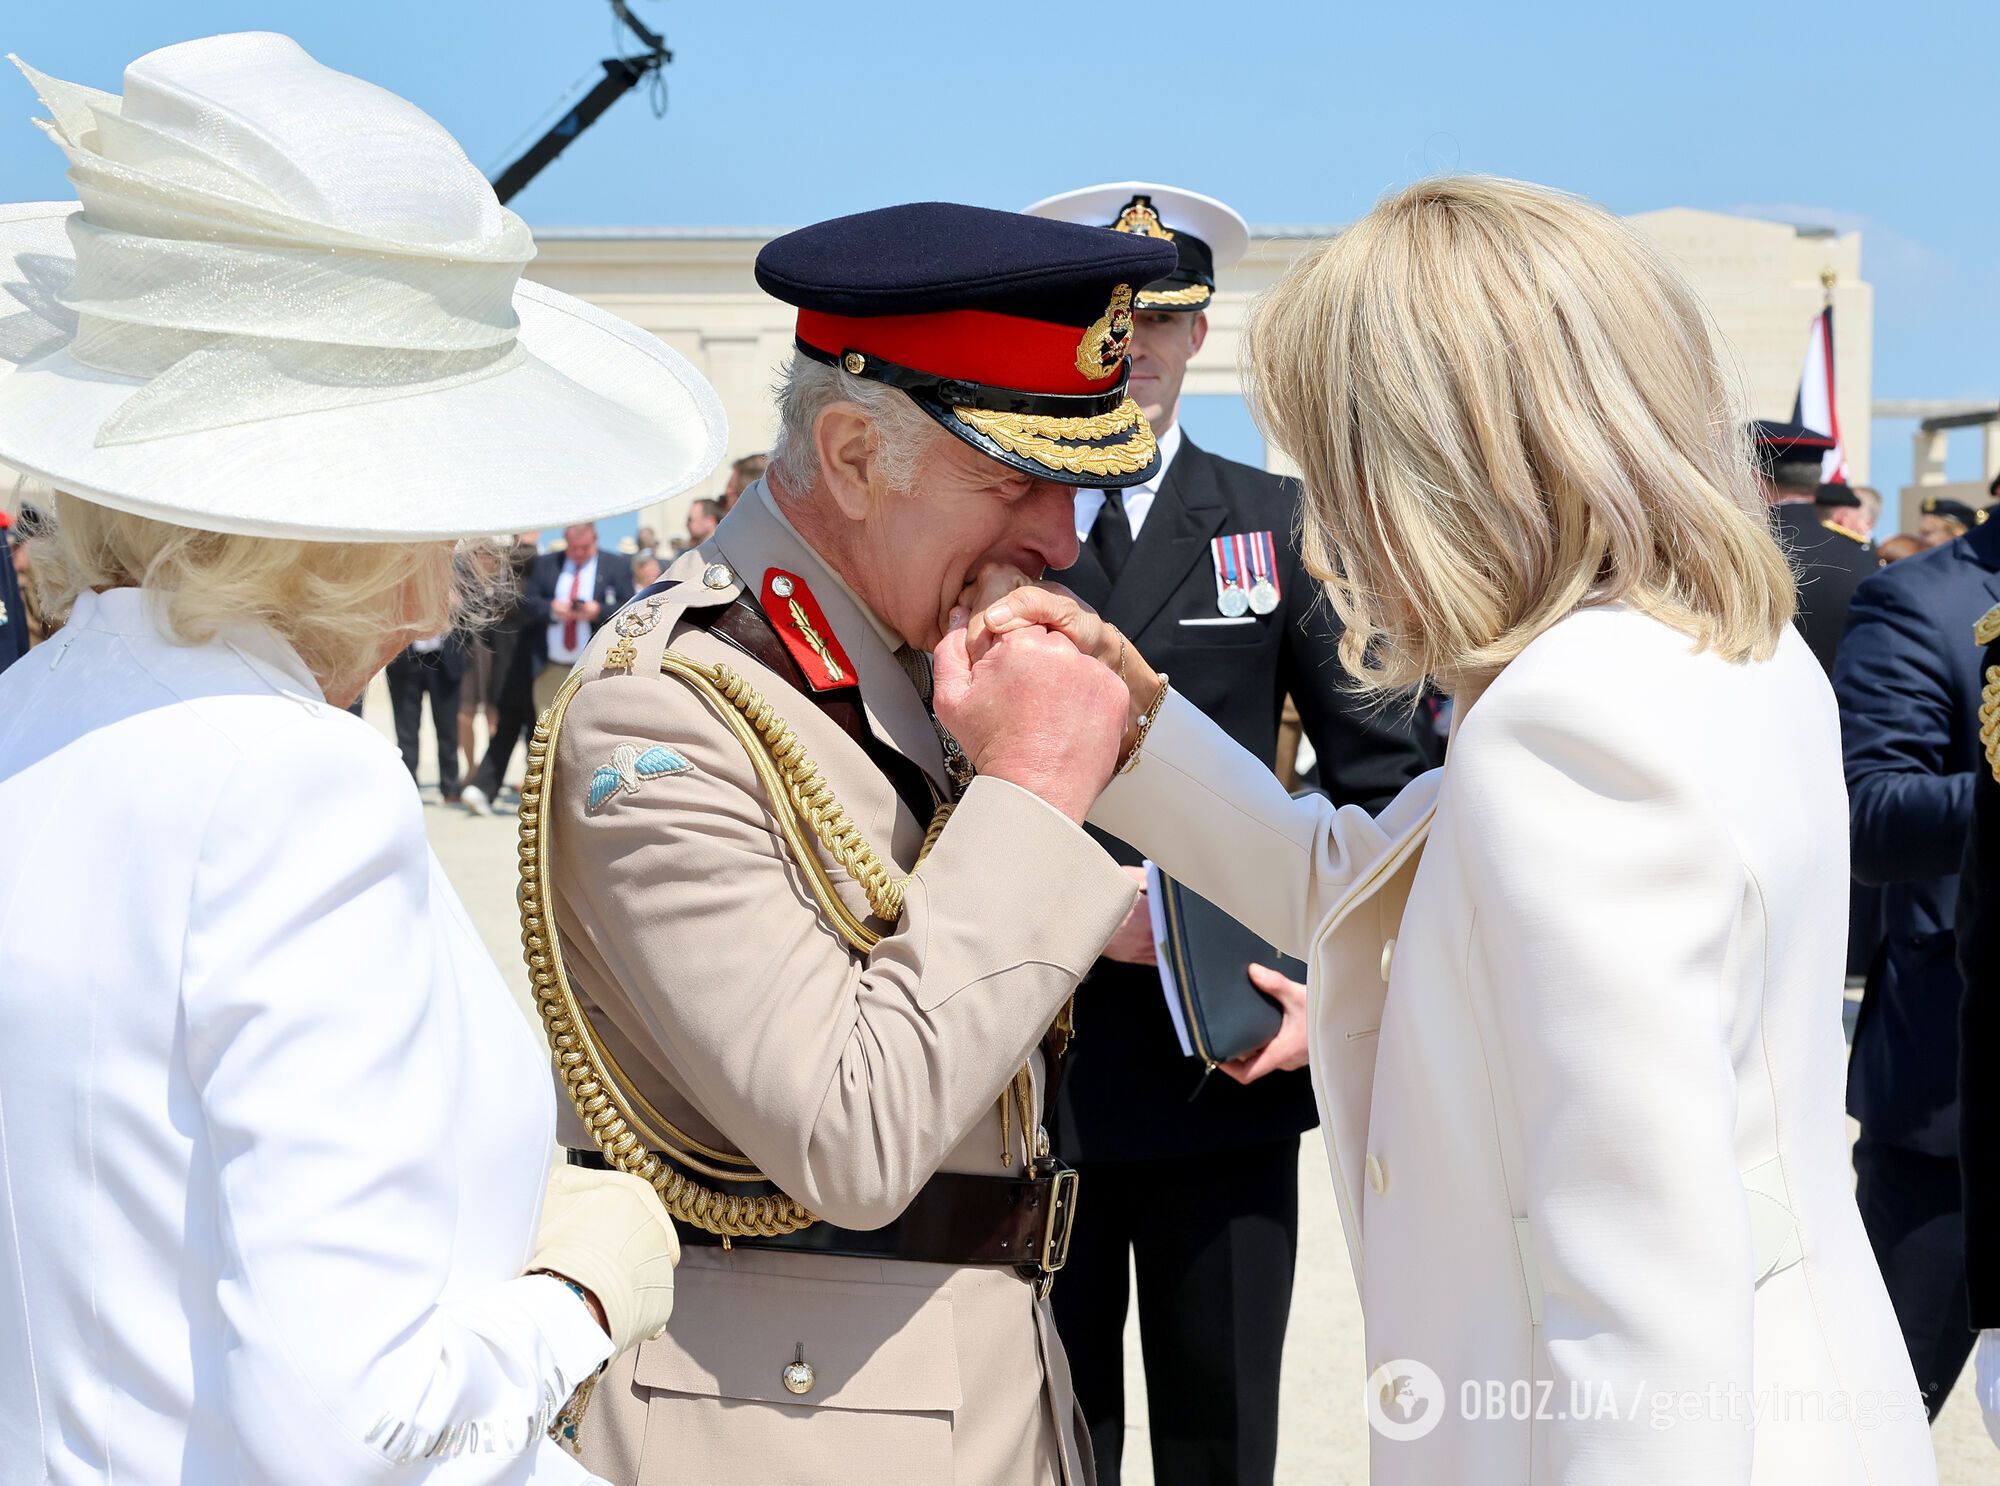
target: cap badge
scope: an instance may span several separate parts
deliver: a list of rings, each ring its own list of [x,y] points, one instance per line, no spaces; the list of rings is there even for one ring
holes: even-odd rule
[[[1130,286],[1120,284],[1114,289],[1106,312],[1085,331],[1077,349],[1076,368],[1090,381],[1104,381],[1116,375],[1128,351],[1132,327],[1132,291]]]
[[[1165,228],[1148,195],[1138,195],[1122,210],[1112,227],[1115,231],[1173,241],[1174,234]]]

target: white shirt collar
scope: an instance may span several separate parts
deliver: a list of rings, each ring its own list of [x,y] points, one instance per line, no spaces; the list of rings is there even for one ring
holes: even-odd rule
[[[1147,481],[1127,488],[1121,493],[1126,516],[1136,539],[1149,513],[1155,498],[1182,443],[1181,427],[1177,419],[1158,439],[1160,462],[1155,474]],[[1079,489],[1075,499],[1075,528],[1080,541],[1085,541],[1103,506],[1106,492],[1100,489]]]
[[[277,689],[318,703],[326,700],[318,680],[290,644],[269,625],[246,621],[227,626],[216,635],[215,642],[232,650]],[[100,593],[87,591],[77,597],[66,627],[154,639],[175,645],[155,616],[154,595],[141,587],[118,587]]]

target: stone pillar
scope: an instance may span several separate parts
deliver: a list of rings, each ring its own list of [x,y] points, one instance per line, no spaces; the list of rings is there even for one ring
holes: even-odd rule
[[[1996,413],[1995,418],[1982,425],[1982,466],[1981,483],[1990,487],[1996,476],[2000,476],[2000,413]]]
[[[1918,486],[1932,486],[1946,483],[1946,464],[1947,432],[1941,429],[1931,429],[1920,426],[1913,440],[1912,473],[1913,483]]]

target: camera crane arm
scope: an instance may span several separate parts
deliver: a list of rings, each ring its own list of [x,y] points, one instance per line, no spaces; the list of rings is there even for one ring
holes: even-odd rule
[[[625,0],[609,0],[616,18],[637,37],[646,49],[643,54],[603,59],[604,77],[535,143],[498,175],[493,184],[499,201],[506,204],[624,95],[672,61],[673,55],[662,37],[637,19],[631,12]]]

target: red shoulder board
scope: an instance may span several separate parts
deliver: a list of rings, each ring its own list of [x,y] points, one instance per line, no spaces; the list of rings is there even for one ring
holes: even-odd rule
[[[824,613],[805,581],[797,575],[774,568],[765,573],[761,596],[763,611],[815,692],[858,686],[858,678],[853,664],[830,627]]]

